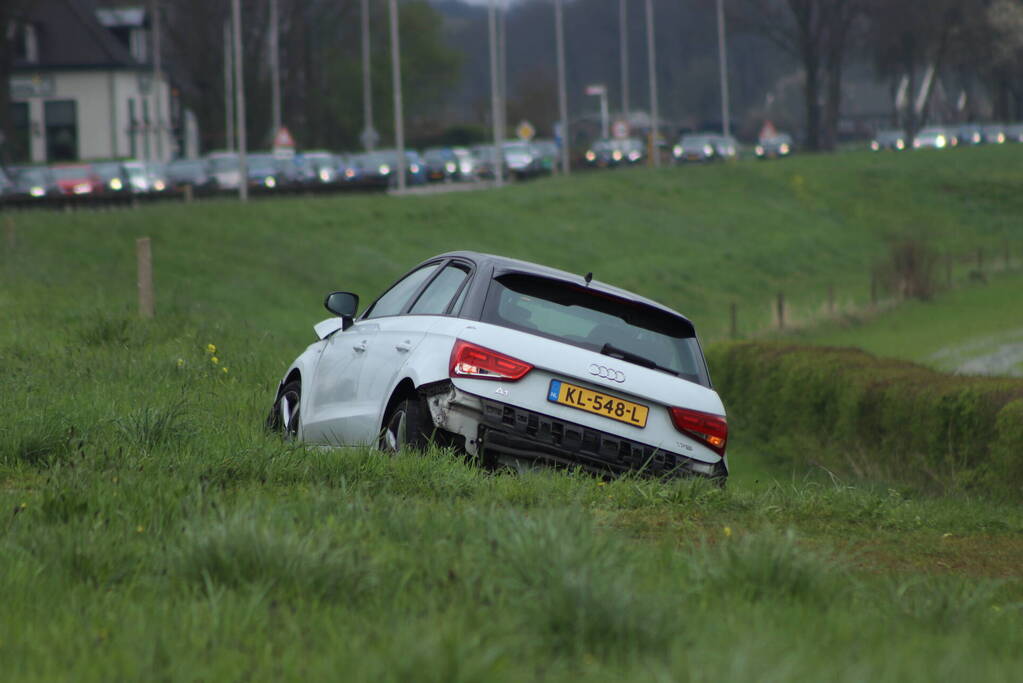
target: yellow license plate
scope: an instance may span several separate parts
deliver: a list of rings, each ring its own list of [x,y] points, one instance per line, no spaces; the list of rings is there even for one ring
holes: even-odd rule
[[[556,380],[551,380],[548,396],[549,401],[603,416],[641,428],[645,427],[649,411],[646,406],[617,398],[606,394]]]

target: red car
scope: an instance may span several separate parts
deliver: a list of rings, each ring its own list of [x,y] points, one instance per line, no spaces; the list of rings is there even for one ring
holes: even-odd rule
[[[51,170],[62,195],[90,195],[103,189],[103,182],[92,166],[88,164],[70,164],[53,166]]]

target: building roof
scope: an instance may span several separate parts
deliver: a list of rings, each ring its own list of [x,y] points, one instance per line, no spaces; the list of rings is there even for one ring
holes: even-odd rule
[[[138,67],[139,63],[111,32],[100,23],[94,0],[37,0],[28,12],[28,20],[34,25],[38,38],[39,48],[38,63],[15,62],[15,70],[111,68]]]

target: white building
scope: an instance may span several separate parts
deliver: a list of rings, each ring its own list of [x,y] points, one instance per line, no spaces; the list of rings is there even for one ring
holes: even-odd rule
[[[7,141],[7,157],[14,161],[51,162],[82,159],[129,158],[166,161],[176,155],[175,122],[178,105],[165,77],[154,78],[151,32],[148,12],[143,9],[97,9],[91,0],[34,0],[24,19],[14,25],[15,57],[11,80],[13,139]]]

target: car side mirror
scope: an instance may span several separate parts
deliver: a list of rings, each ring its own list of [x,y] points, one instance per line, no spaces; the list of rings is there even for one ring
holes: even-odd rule
[[[347,329],[354,321],[358,306],[359,299],[358,295],[348,292],[333,292],[326,297],[324,301],[324,305],[327,310],[341,317],[343,323],[342,330]]]

